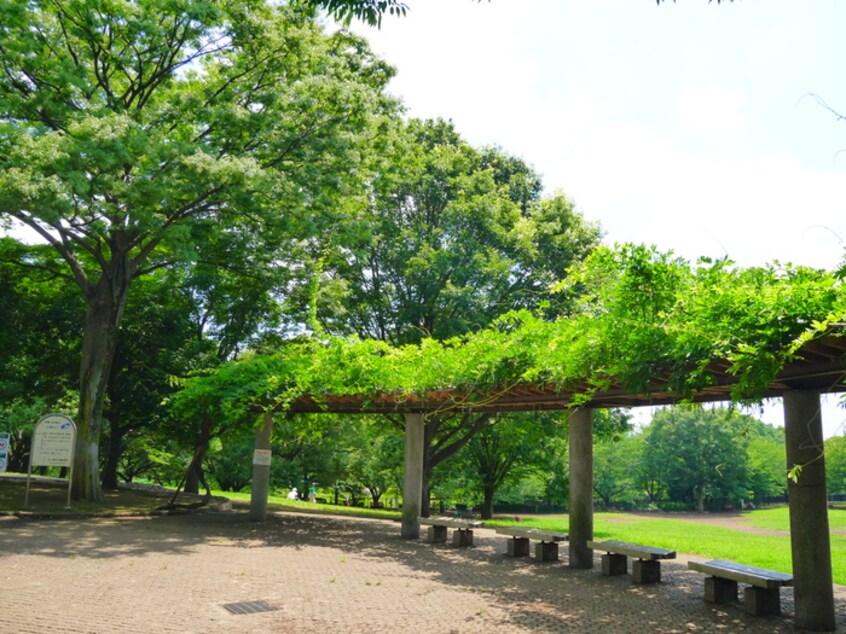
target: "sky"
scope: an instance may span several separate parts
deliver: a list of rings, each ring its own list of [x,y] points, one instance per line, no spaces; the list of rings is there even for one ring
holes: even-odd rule
[[[564,191],[585,217],[602,225],[605,243],[628,242],[652,244],[693,261],[700,257],[728,257],[743,267],[779,262],[832,269],[843,263],[846,245],[846,123],[831,110],[846,113],[846,84],[844,80],[846,4],[843,0],[740,0],[718,3],[705,0],[681,0],[659,4],[651,0],[405,0],[411,9],[405,17],[385,16],[380,30],[356,24],[353,29],[366,36],[375,51],[398,70],[389,90],[404,100],[409,117],[450,119],[465,139],[476,146],[493,145],[523,159],[542,175],[548,192]],[[846,431],[846,413],[827,397],[822,411],[826,437]],[[774,424],[782,422],[780,402],[753,413]]]

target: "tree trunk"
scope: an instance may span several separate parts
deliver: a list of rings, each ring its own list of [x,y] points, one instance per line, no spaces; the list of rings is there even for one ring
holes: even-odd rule
[[[421,517],[430,517],[431,511],[431,493],[429,486],[430,473],[425,465],[426,461],[424,453],[424,467],[422,477],[422,484],[421,507],[420,513]]]
[[[481,519],[492,519],[493,515],[494,487],[486,485],[483,488],[484,499],[481,514]]]
[[[435,417],[427,418],[424,440],[424,458],[422,488],[421,517],[429,517],[431,510],[430,488],[429,484],[434,467],[453,456],[471,440],[475,434],[481,430],[492,415],[488,413],[481,414],[466,414],[460,415],[462,422],[458,430],[448,430],[447,435],[450,437],[436,446],[436,437],[440,434],[444,434],[443,421]]]
[[[209,446],[212,434],[213,420],[210,416],[204,416],[195,443],[193,457],[185,476],[184,493],[199,494],[199,487],[200,483],[205,481],[202,465]]]
[[[186,474],[185,484],[183,489],[186,494],[199,494],[199,488],[202,477],[202,469],[201,464],[193,464],[191,469]],[[205,454],[205,450],[203,448],[201,453]]]
[[[113,490],[118,488],[118,465],[123,449],[123,441],[127,428],[112,420],[110,426],[108,449],[102,475],[102,484],[104,488]]]
[[[701,513],[704,512],[705,490],[705,486],[698,486],[694,488],[694,492],[696,499],[696,510]]]
[[[80,375],[80,391],[77,436],[74,463],[74,477],[72,485],[72,497],[77,500],[102,501],[103,496],[99,473],[99,444],[103,407],[110,370],[115,352],[118,326],[122,317],[130,281],[128,261],[114,253],[109,272],[105,272],[98,283],[86,289],[87,312],[83,330]]]

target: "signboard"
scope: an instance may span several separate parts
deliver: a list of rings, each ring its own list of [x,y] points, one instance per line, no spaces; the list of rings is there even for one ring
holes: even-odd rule
[[[10,433],[6,432],[0,432],[0,472],[4,472],[7,470],[8,462],[8,455],[10,439]]]
[[[261,449],[255,449],[253,459],[253,465],[262,465],[267,466],[271,464],[271,450]]]
[[[38,421],[33,432],[31,452],[31,466],[51,466],[68,467],[72,465],[75,444],[76,426],[70,418],[61,414],[48,414]]]
[[[73,463],[76,435],[76,425],[68,416],[61,414],[47,414],[38,420],[33,431],[27,479],[24,506],[28,507],[31,476],[33,466],[47,466],[68,467],[68,490],[67,507],[70,508],[71,487],[73,474]]]

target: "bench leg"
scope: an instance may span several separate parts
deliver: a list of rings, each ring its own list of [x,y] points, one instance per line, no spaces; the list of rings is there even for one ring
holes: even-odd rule
[[[427,541],[434,543],[445,543],[447,539],[447,526],[429,526],[428,530],[428,534]]]
[[[750,614],[758,616],[772,615],[776,615],[780,614],[780,592],[778,588],[763,588],[751,586],[744,589],[744,606],[746,611]]]
[[[540,541],[535,544],[535,558],[539,561],[543,562],[550,561],[559,561],[559,548],[557,542],[548,542]]]
[[[656,583],[661,581],[661,570],[660,561],[656,560],[648,560],[638,559],[633,561],[632,566],[632,575],[635,583],[643,584]]]
[[[714,603],[718,604],[735,602],[737,599],[738,586],[736,581],[711,576],[705,579],[705,602]]]
[[[511,557],[521,557],[529,555],[529,539],[521,537],[514,537],[508,540],[507,555]]]
[[[473,531],[469,529],[456,529],[453,533],[453,545],[460,547],[473,547]]]
[[[611,576],[620,575],[625,575],[627,572],[627,556],[618,554],[608,553],[601,557],[602,565],[602,574]]]

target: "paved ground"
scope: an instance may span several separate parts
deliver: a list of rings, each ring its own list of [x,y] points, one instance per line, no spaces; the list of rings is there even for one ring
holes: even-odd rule
[[[398,523],[277,512],[264,524],[249,523],[244,510],[146,518],[37,521],[0,517],[0,633],[88,633],[341,633],[412,632],[416,633],[645,632],[794,632],[792,592],[783,590],[783,617],[750,618],[736,606],[716,607],[703,603],[703,576],[686,570],[686,558],[664,564],[664,582],[653,586],[634,586],[628,577],[602,577],[598,570],[576,571],[561,563],[542,564],[504,557],[505,539],[486,529],[476,531],[476,547],[471,550],[400,540]],[[232,615],[224,604],[263,601],[274,611]],[[846,588],[836,587],[839,630],[846,632]]]

